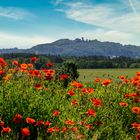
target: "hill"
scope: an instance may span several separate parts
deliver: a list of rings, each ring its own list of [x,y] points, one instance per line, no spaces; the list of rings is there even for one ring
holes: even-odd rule
[[[103,56],[109,56],[114,57],[118,56],[135,57],[140,57],[140,46],[130,45],[123,45],[119,43],[109,42],[103,42],[96,40],[84,40],[84,38],[80,39],[76,39],[74,40],[66,39],[61,39],[51,43],[43,44],[36,45],[29,49],[23,50],[15,48],[16,49],[4,49],[0,50],[0,53],[16,53],[20,52],[26,53],[45,54],[55,55],[68,56],[96,56],[94,55]]]

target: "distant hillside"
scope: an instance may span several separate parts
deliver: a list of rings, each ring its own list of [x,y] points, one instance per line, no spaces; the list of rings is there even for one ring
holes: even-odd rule
[[[0,53],[12,53],[19,52],[41,54],[61,55],[64,56],[93,56],[97,55],[104,56],[110,56],[112,57],[117,56],[136,57],[140,57],[140,46],[130,45],[123,45],[119,43],[109,42],[101,42],[97,40],[84,40],[83,38],[81,39],[70,40],[68,39],[61,39],[51,43],[44,44],[40,44],[33,47],[29,49],[24,50],[16,49],[18,48],[12,49],[5,49],[0,50]]]

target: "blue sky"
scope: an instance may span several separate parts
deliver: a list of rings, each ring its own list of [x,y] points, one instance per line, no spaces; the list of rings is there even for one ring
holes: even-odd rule
[[[29,48],[37,44],[46,43],[52,42],[58,39],[65,38],[73,39],[78,38],[84,37],[88,39],[97,39],[101,41],[108,41],[119,42],[123,44],[134,44],[140,46],[140,0],[0,0],[0,48],[11,48],[15,47],[22,48]]]

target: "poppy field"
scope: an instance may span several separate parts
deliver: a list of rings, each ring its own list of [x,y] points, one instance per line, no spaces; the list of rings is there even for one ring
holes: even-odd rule
[[[35,57],[32,57],[29,64],[21,64],[16,60],[12,61],[12,65],[10,68],[4,58],[0,58],[0,140],[76,140],[80,139],[87,140],[140,140],[140,73],[138,70],[133,78],[128,78],[123,75],[116,77],[101,78],[99,77],[94,78],[92,82],[86,84],[79,81],[70,81],[70,76],[66,73],[62,73],[58,75],[53,63],[47,61],[46,68],[40,70],[34,69],[34,63],[39,59]]]

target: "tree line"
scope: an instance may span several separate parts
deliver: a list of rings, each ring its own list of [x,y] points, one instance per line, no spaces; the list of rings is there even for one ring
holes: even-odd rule
[[[96,56],[92,56],[74,57],[66,57],[58,55],[38,55],[34,54],[20,53],[13,53],[9,54],[1,54],[0,57],[2,57],[7,60],[7,63],[8,61],[10,65],[11,64],[10,62],[14,60],[18,60],[20,64],[21,63],[30,63],[30,58],[32,57],[36,57],[40,59],[35,63],[35,67],[38,69],[41,69],[46,67],[46,63],[49,62],[50,62],[54,63],[56,67],[63,67],[64,63],[72,63],[76,64],[77,68],[80,69],[84,69],[101,68],[140,68],[140,58],[134,58],[119,56],[121,57],[114,57]]]

